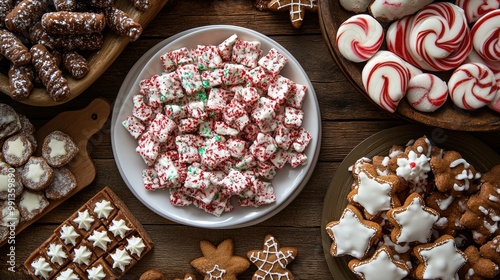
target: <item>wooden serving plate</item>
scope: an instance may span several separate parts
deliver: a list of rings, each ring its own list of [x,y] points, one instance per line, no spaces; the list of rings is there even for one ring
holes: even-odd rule
[[[104,39],[102,48],[92,53],[88,59],[90,71],[84,78],[77,80],[68,75],[65,76],[68,82],[70,90],[70,97],[66,100],[62,102],[55,102],[48,94],[45,88],[34,88],[29,98],[21,101],[22,103],[34,106],[52,106],[61,104],[69,101],[76,97],[80,94],[96,81],[111,65],[128,44],[129,40],[127,37],[118,35],[106,28],[104,34]],[[143,30],[161,10],[168,0],[152,0],[150,8],[143,13],[135,8],[130,0],[117,0],[115,4],[117,7],[126,12],[129,16],[142,25]],[[0,91],[10,96],[9,82],[7,77],[4,73],[0,73]]]
[[[449,99],[443,106],[433,113],[426,113],[420,112],[412,108],[404,97],[397,108],[395,114],[408,120],[442,128],[454,130],[469,131],[496,131],[500,130],[500,114],[486,107],[473,111],[466,111],[456,107]],[[354,63],[342,57],[336,44],[336,34],[339,27],[344,21],[355,14],[347,11],[341,6],[339,0],[323,0],[318,2],[320,24],[323,36],[333,58],[348,80],[356,90],[378,107],[371,99],[366,92],[363,85],[361,75],[362,70],[365,63]],[[446,80],[450,73],[439,73],[442,78]],[[381,49],[386,49],[385,44],[383,44]]]
[[[70,135],[80,150],[78,153],[66,166],[72,171],[76,178],[77,184],[76,188],[63,198],[56,200],[49,200],[50,203],[47,208],[33,219],[25,222],[21,222],[16,229],[16,234],[18,234],[39,219],[62,203],[70,197],[89,185],[94,179],[96,175],[95,167],[90,157],[87,149],[87,145],[90,138],[103,127],[104,123],[107,121],[110,114],[111,108],[109,103],[103,99],[95,99],[85,108],[80,110],[64,112],[58,115],[36,131],[35,135],[38,145],[35,155],[41,156],[41,150],[43,141],[46,136],[53,131],[58,130]],[[6,240],[0,244],[0,248],[8,241]]]

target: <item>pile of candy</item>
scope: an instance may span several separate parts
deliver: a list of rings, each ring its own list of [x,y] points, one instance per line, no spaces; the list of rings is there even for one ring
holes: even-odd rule
[[[433,112],[438,109],[445,103],[449,96],[454,105],[465,110],[473,110],[486,106],[500,113],[500,57],[498,35],[500,28],[500,2],[493,4],[477,1],[456,1],[456,4],[445,2],[434,2],[414,11],[403,17],[404,13],[399,13],[400,17],[389,17],[393,21],[385,33],[380,22],[389,18],[375,16],[371,9],[371,14],[358,14],[350,18],[339,27],[336,40],[340,52],[345,58],[354,62],[367,62],[362,71],[362,81],[367,93],[380,107],[393,113],[401,100],[406,96],[411,106],[421,112]],[[444,81],[436,75],[422,71],[438,72],[453,71],[448,81]],[[385,35],[388,50],[380,50]],[[396,9],[388,3],[386,9]],[[401,0],[402,4],[414,2]]]
[[[199,45],[190,51],[186,46],[161,55],[164,72],[141,81],[139,94],[133,96],[133,113],[123,121],[123,125],[138,142],[136,150],[149,168],[143,170],[144,187],[149,190],[169,189],[171,203],[177,206],[194,205],[216,216],[233,208],[229,201],[232,196],[238,196],[240,206],[258,206],[275,202],[276,198],[270,181],[287,162],[294,168],[307,163],[307,156],[303,153],[311,139],[311,134],[302,127],[304,113],[301,109],[307,90],[305,85],[298,84],[279,74],[289,59],[273,48],[263,57],[260,41],[244,41],[234,34],[218,45]]]

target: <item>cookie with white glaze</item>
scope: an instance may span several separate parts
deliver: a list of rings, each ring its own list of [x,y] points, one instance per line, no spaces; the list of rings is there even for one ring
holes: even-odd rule
[[[2,150],[5,161],[12,166],[17,167],[22,165],[26,163],[31,155],[33,154],[33,147],[28,137],[22,134],[16,134],[6,139],[2,146]]]
[[[347,205],[338,221],[329,222],[326,226],[326,230],[332,240],[332,244],[330,250],[330,254],[335,257],[349,255],[358,259],[364,258],[373,244],[379,240],[382,235],[382,228],[378,223],[367,220],[364,219],[361,212],[354,205]]]
[[[371,257],[363,260],[359,260],[353,259],[348,263],[349,269],[361,279],[365,280],[378,279],[382,274],[385,280],[399,280],[403,279],[410,274],[410,268],[402,261],[398,260],[388,246],[384,245],[379,247]]]
[[[53,178],[54,174],[53,170],[42,157],[31,156],[23,167],[21,174],[21,178],[24,186],[31,190],[39,191],[45,189],[51,182]]]
[[[20,196],[18,206],[21,216],[24,221],[28,221],[33,219],[43,211],[49,205],[49,201],[46,198],[43,192],[38,191],[34,191],[27,189],[25,189]]]
[[[5,200],[9,199],[9,197],[13,199],[20,195],[23,189],[23,185],[22,183],[20,174],[17,169],[14,168],[8,164],[0,161],[0,199]]]
[[[72,160],[74,156],[78,153],[79,149],[78,148],[70,136],[60,131],[54,131],[45,137],[43,144],[42,151],[42,156],[47,162],[51,166],[56,167],[60,167],[66,164]]]

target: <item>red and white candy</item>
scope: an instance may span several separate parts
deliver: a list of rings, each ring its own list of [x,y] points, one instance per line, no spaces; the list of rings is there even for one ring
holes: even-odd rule
[[[391,52],[387,51],[380,51],[367,62],[362,71],[362,79],[364,87],[370,98],[382,108],[390,112],[394,112],[398,104],[405,95],[411,75],[410,71],[403,60]]]
[[[479,19],[480,17],[489,12],[500,8],[500,0],[456,0],[456,5],[460,7],[464,10],[468,23],[472,23]]]
[[[362,62],[369,59],[379,50],[384,38],[384,32],[382,26],[376,19],[369,15],[365,14],[361,14],[353,16],[341,24],[337,32],[336,41],[338,47],[341,54],[347,59],[354,62]]]
[[[495,10],[486,14],[476,21],[471,31],[472,35],[473,45],[475,50],[483,59],[492,61],[496,61],[500,60],[500,10]]]
[[[472,48],[472,43],[469,26],[468,27],[464,12],[461,8],[453,4],[446,2],[436,2],[427,6],[418,12],[415,16],[409,39],[411,50],[421,63],[419,63],[422,68],[431,71],[445,71],[458,67],[465,59]]]
[[[454,104],[460,108],[467,110],[472,110],[480,108],[489,104],[494,99],[497,92],[496,80],[493,72],[483,64],[477,63],[466,63],[457,68],[453,73],[448,82],[448,86],[450,97]]]
[[[423,112],[433,112],[442,106],[446,102],[448,95],[448,88],[446,83],[438,77],[429,73],[422,73],[411,78],[409,82],[406,97],[410,105],[417,110]]]

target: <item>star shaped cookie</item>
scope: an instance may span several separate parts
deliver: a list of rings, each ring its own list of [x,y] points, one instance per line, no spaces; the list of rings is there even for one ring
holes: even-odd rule
[[[317,12],[318,8],[318,0],[271,0],[268,4],[269,10],[274,11],[284,11],[289,10],[290,14],[290,19],[292,24],[295,28],[299,28],[302,24],[306,11]]]
[[[192,261],[191,264],[199,273],[203,274],[205,280],[213,279],[228,280],[237,280],[237,275],[243,272],[250,266],[250,262],[245,258],[238,256],[234,256],[234,247],[232,239],[227,239],[222,242],[216,247],[208,241],[200,241],[200,248],[203,254],[203,257],[197,258]]]
[[[280,247],[278,240],[273,235],[266,235],[264,242],[263,250],[252,250],[247,253],[248,259],[258,267],[252,278],[254,280],[259,279],[263,280],[268,279],[286,279],[293,280],[294,278],[293,274],[286,268],[288,264],[294,260],[297,254],[297,249],[293,247]]]

